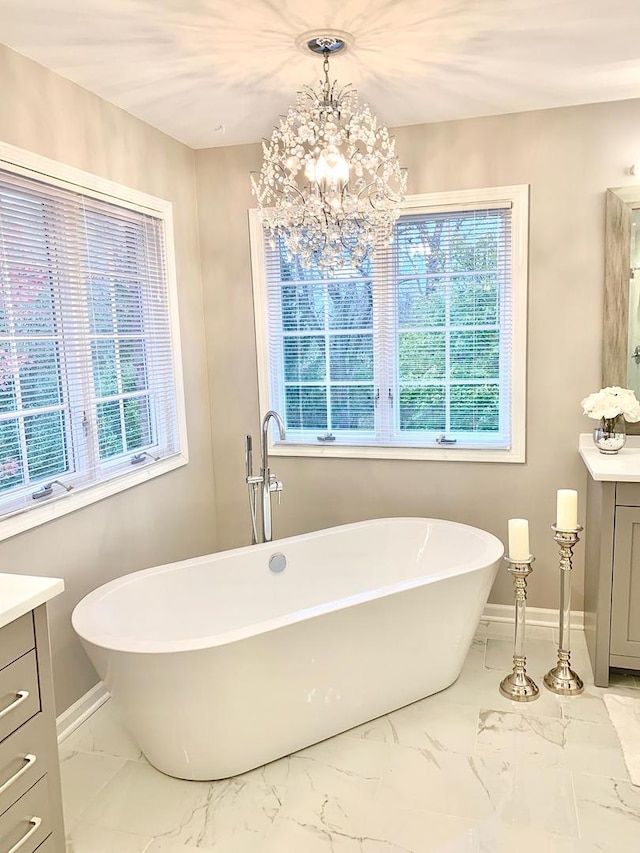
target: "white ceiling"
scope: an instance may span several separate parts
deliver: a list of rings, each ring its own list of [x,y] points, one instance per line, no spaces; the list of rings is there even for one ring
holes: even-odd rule
[[[251,142],[269,135],[277,116],[285,110],[302,84],[321,79],[321,58],[301,53],[294,40],[303,31],[328,27],[350,31],[356,40],[349,52],[332,60],[332,74],[340,83],[353,82],[383,121],[394,126],[640,96],[640,0],[0,0],[0,41],[195,148]]]

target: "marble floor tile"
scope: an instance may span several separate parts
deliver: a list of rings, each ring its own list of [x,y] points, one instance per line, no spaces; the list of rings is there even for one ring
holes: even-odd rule
[[[107,786],[98,801],[94,801],[84,812],[83,820],[94,825],[153,838],[161,837],[195,847],[220,846],[234,852],[248,850],[255,846],[256,839],[263,839],[281,805],[280,795],[276,789],[236,780],[224,780],[220,782],[191,782],[167,777],[146,763],[128,762]]]
[[[472,706],[450,704],[444,714],[440,703],[429,697],[364,725],[346,732],[345,736],[425,749],[445,751],[467,754],[474,753],[478,716],[478,709]]]
[[[74,752],[63,748],[59,750],[65,826],[67,831],[72,829],[80,816],[87,807],[124,765],[125,761],[116,757],[88,753]]]
[[[204,847],[224,853],[258,853],[264,844],[274,820],[281,808],[285,790],[274,787],[268,788],[230,779],[214,785],[207,801],[191,817],[189,821],[170,833],[169,837],[199,850]]]
[[[296,834],[305,832],[315,847],[330,850],[332,842],[340,850],[363,850],[375,853],[390,850],[420,853],[431,851],[454,850],[464,853],[472,849],[469,845],[473,840],[473,822],[446,815],[409,809],[401,805],[381,791],[373,798],[365,795],[337,798],[311,790],[303,791],[291,789],[286,794],[282,809],[275,822],[266,847],[270,851],[295,849],[285,845],[292,831]]]
[[[492,815],[503,803],[509,794],[513,770],[508,763],[498,758],[460,755],[452,753],[397,747],[394,752],[392,764],[381,780],[379,796],[395,806],[471,819],[483,819]]]
[[[496,817],[505,824],[512,824],[528,829],[532,827],[552,835],[573,838],[578,837],[578,822],[573,794],[572,775],[567,769],[551,769],[520,761],[514,765],[509,794],[496,811]]]
[[[89,805],[82,816],[84,821],[99,826],[150,837],[169,834],[187,823],[197,811],[207,803],[213,784],[204,782],[186,782],[162,774],[150,765],[136,762],[126,762],[103,791],[100,798]]]
[[[574,697],[559,697],[558,700],[562,710],[562,716],[566,719],[574,719],[597,723],[608,724],[610,721],[602,697],[602,691],[589,685],[585,685],[584,692],[578,696]]]
[[[497,853],[592,853],[583,846],[583,841],[574,837],[561,836],[548,833],[530,824],[524,830],[521,825],[504,823],[494,818],[489,821],[474,824],[474,834],[476,841],[476,847],[472,848],[475,853]]]
[[[509,762],[524,761],[550,768],[564,766],[564,750],[566,738],[567,721],[561,718],[546,717],[537,717],[514,712],[503,712],[481,709],[479,713],[477,744],[477,751],[479,755],[498,756]]]
[[[143,853],[224,853],[225,849],[235,852],[235,848],[226,848],[218,846],[210,847],[184,845],[171,839],[161,839],[153,839],[145,849]],[[256,853],[263,848],[254,848]]]
[[[145,760],[143,754],[124,727],[111,700],[104,704],[75,731],[62,741],[62,747],[67,750],[86,752],[109,755],[129,760]]]
[[[373,795],[378,788],[380,780],[392,761],[395,748],[387,743],[363,740],[340,735],[301,751],[291,756],[287,788],[309,789],[334,796]]]
[[[535,717],[518,713],[505,713],[481,710],[479,716],[477,747],[479,754],[501,756],[507,761],[531,763],[549,768],[564,768],[583,773],[595,773],[628,780],[624,758],[617,736],[611,725],[572,719]]]
[[[566,732],[565,756],[567,766],[576,773],[593,774],[611,777],[621,780],[629,780],[629,775],[624,759],[624,755],[614,728],[609,724],[587,722],[573,719],[568,721]]]
[[[581,837],[588,840],[604,853],[637,853],[640,848],[640,788],[634,786],[629,782],[592,775],[574,774],[574,786]]]
[[[138,836],[79,822],[74,826],[72,835],[67,842],[67,853],[147,853],[152,838]]]
[[[365,849],[358,840],[311,825],[302,824],[291,818],[278,817],[275,821],[271,831],[266,840],[261,853],[284,853],[284,851],[300,851],[306,853],[364,853]],[[390,853],[396,853],[392,847]]]

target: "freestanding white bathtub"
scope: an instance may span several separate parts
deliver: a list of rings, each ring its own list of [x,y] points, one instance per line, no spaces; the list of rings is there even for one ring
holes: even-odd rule
[[[165,773],[185,779],[210,780],[232,776],[271,761],[446,688],[459,676],[503,553],[502,543],[489,533],[461,524],[434,519],[402,518],[367,521],[140,571],[110,582],[87,595],[73,611],[73,626],[148,761]],[[270,556],[285,555],[287,567],[277,574],[269,569]]]

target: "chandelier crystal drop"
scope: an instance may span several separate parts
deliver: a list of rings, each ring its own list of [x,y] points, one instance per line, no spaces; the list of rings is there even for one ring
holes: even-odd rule
[[[252,190],[257,200],[262,222],[273,242],[280,236],[289,257],[298,258],[303,268],[314,266],[323,271],[353,265],[356,269],[372,254],[378,244],[390,243],[406,190],[407,177],[395,153],[395,140],[366,105],[360,106],[357,91],[349,84],[341,88],[329,81],[329,56],[344,46],[344,42],[331,36],[320,36],[307,43],[310,49],[324,56],[324,78],[319,89],[304,87],[272,132],[271,139],[263,141],[263,162],[260,174],[251,176]]]

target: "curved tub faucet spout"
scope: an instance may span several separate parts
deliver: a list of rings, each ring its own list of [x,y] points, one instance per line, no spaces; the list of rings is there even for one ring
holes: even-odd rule
[[[268,429],[270,420],[274,419],[278,427],[280,440],[285,440],[286,434],[284,423],[279,413],[274,410],[269,410],[265,415],[262,422],[262,444],[261,448],[262,460],[262,467],[265,471],[268,467]]]
[[[280,415],[275,410],[269,410],[265,415],[262,421],[261,448],[261,466],[260,478],[262,485],[263,498],[262,503],[262,530],[264,543],[272,540],[271,493],[277,491],[279,501],[283,486],[282,482],[277,480],[276,476],[272,474],[269,467],[268,448],[268,431],[270,420],[275,420],[279,431],[280,440],[285,440],[286,434],[284,423]]]

